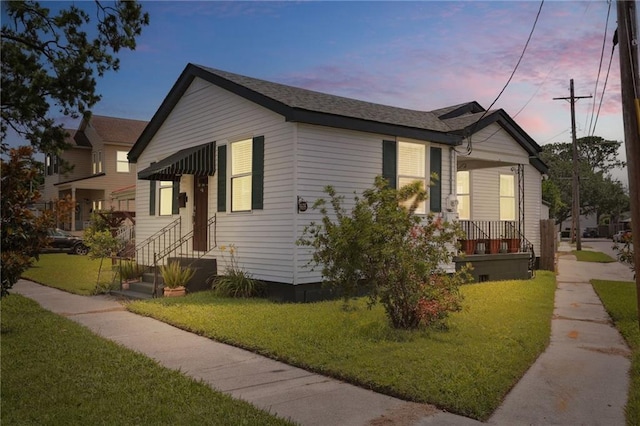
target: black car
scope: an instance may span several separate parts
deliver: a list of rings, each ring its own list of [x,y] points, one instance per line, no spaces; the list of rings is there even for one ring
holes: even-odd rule
[[[82,242],[84,241],[80,238],[72,235],[64,230],[58,229],[51,229],[48,231],[49,237],[49,246],[44,249],[43,252],[63,252],[80,255],[86,255],[90,249]]]
[[[593,228],[586,228],[583,233],[583,237],[586,238],[597,238],[599,237],[598,230]]]

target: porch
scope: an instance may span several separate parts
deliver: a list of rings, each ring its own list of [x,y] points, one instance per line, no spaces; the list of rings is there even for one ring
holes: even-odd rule
[[[460,240],[460,255],[453,259],[458,270],[469,262],[473,267],[471,274],[476,282],[481,282],[493,280],[528,279],[532,276],[536,258],[533,245],[523,235],[519,222],[513,221],[484,221],[460,220],[459,224],[464,234],[464,238]]]

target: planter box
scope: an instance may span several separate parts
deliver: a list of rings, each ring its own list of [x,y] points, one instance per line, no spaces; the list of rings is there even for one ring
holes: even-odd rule
[[[181,297],[185,295],[186,293],[186,288],[183,286],[182,286],[174,288],[164,287],[163,291],[164,297]]]

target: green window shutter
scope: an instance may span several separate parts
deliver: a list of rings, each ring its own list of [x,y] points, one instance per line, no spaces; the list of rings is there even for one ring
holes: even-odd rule
[[[180,185],[180,181],[175,181],[173,182],[172,193],[172,214],[179,214],[179,199]]]
[[[259,210],[263,209],[264,193],[264,136],[261,136],[253,138],[252,161],[252,210]]]
[[[437,179],[430,188],[430,211],[435,212],[442,212],[442,148],[430,147],[430,174],[437,174]]]
[[[153,180],[149,182],[150,191],[149,194],[149,216],[154,216],[155,214],[156,202],[156,181]],[[151,165],[155,164],[155,162],[152,162]]]
[[[227,155],[226,153],[227,149],[227,145],[223,145],[218,148],[218,165],[217,192],[217,212],[226,212],[226,175]]]
[[[391,188],[397,188],[397,144],[395,141],[383,140],[382,169],[382,176],[388,181]]]

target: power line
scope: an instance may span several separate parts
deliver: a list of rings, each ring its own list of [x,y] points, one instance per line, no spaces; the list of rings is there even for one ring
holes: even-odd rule
[[[595,88],[593,93],[597,95],[600,76],[601,74],[603,58],[606,45],[608,26],[611,8],[611,1],[609,0],[608,5],[607,17],[605,23],[605,28],[602,46],[597,77],[596,79]],[[591,113],[591,118],[588,130],[587,135],[591,134],[592,126],[594,122],[594,117],[595,111],[596,99],[594,96]],[[586,126],[586,120],[585,122],[585,128]],[[604,97],[604,91],[603,94]],[[588,114],[587,117],[588,120]]]
[[[493,106],[504,92],[510,83],[522,60],[527,49],[537,24],[544,2],[544,0],[542,0],[531,30],[522,52],[509,78],[504,86],[497,96],[487,109],[483,113],[478,120],[474,123],[472,127],[468,138],[467,155],[471,154],[472,150],[472,134],[474,133],[475,129],[479,123],[491,109]]]
[[[599,104],[596,116],[595,117],[595,121],[591,133],[590,131],[590,136],[594,136],[596,127],[604,97],[609,76],[613,57],[615,48],[615,44],[612,48],[607,72],[605,80],[603,87],[602,93]]]

